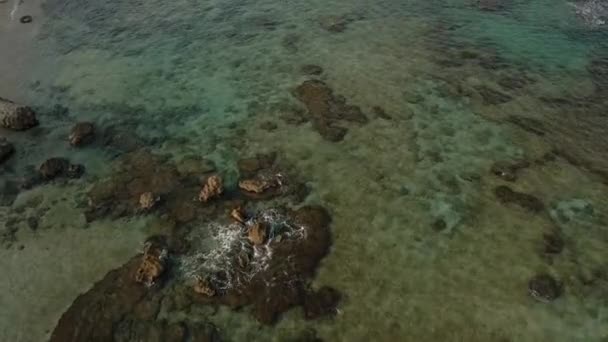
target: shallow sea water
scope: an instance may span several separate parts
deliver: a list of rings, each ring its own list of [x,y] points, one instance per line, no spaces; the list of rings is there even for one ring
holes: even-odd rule
[[[159,230],[160,221],[154,215],[86,222],[82,206],[91,183],[112,173],[111,163],[120,152],[96,144],[83,149],[70,149],[65,139],[74,121],[92,120],[100,127],[117,127],[137,135],[153,153],[169,155],[173,161],[192,155],[211,159],[228,179],[236,179],[236,160],[256,153],[276,151],[307,181],[312,191],[305,202],[324,205],[332,214],[333,248],[318,270],[312,286],[330,285],[344,294],[335,316],[306,322],[300,308],[289,311],[273,326],[260,325],[244,311],[198,309],[188,313],[191,319],[212,321],[227,341],[288,341],[309,328],[326,341],[606,341],[608,330],[608,25],[591,26],[576,15],[573,5],[563,0],[334,1],[218,0],[133,1],[11,0],[0,3],[0,96],[37,107],[42,127],[19,133],[0,130],[17,147],[16,155],[0,167],[0,270],[0,341],[45,341],[62,314],[79,294],[138,252],[145,237]],[[348,132],[341,142],[326,141],[307,123],[296,125],[284,119],[303,105],[291,94],[298,85],[310,78],[321,79],[350,104],[358,105],[371,121],[363,125],[347,123]],[[9,186],[50,156],[65,156],[88,167],[86,175],[78,181],[52,183],[12,195]],[[536,301],[528,293],[528,281],[539,273],[548,273],[563,283],[563,295],[548,304]],[[501,184],[541,199],[547,210],[539,214],[499,202],[493,190]],[[489,171],[495,162],[524,159],[531,165],[518,171],[517,182],[506,182]],[[543,233],[559,229],[566,245],[558,255],[543,254]],[[302,75],[301,67],[310,63],[324,68],[320,76]],[[374,106],[381,106],[392,119],[375,117]],[[32,24],[20,24],[18,18],[29,13],[35,18]],[[28,228],[27,217],[39,217],[37,229]],[[262,128],[269,120],[278,126],[273,131]],[[342,30],[326,29],[334,23]]]

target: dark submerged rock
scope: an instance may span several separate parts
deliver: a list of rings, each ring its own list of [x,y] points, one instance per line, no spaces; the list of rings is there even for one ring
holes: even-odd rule
[[[493,164],[491,168],[491,172],[495,175],[507,181],[514,182],[517,178],[517,171],[523,168],[526,168],[530,166],[530,162],[523,160],[511,162],[505,161],[500,161]]]
[[[42,180],[52,180],[59,177],[79,178],[83,174],[84,170],[84,166],[77,164],[71,164],[69,160],[64,158],[50,158],[41,164],[39,168],[39,174]]]
[[[509,95],[493,89],[486,86],[480,85],[474,87],[476,91],[480,94],[483,100],[485,105],[497,105],[505,103],[511,101],[512,97]]]
[[[26,24],[27,23],[31,23],[33,20],[32,16],[30,15],[25,15],[20,18],[20,23]]]
[[[279,126],[275,123],[271,121],[266,121],[261,124],[260,123],[260,128],[266,131],[273,131],[277,129],[278,127]]]
[[[317,76],[322,74],[323,73],[323,69],[322,67],[317,65],[307,64],[308,65],[303,65],[300,70],[302,74],[306,75],[310,75]]]
[[[550,302],[556,299],[561,296],[563,290],[562,285],[555,279],[551,276],[547,274],[540,274],[535,276],[529,281],[528,286],[528,291],[531,296],[536,300],[543,302]]]
[[[81,122],[76,124],[75,124],[70,133],[69,138],[70,145],[77,147],[82,146],[88,144],[94,140],[95,134],[95,127],[93,123],[89,122]]]
[[[371,108],[373,113],[377,118],[380,118],[386,120],[392,120],[392,117],[386,113],[386,112],[383,108],[378,106],[375,106]]]
[[[537,119],[516,115],[512,115],[507,118],[507,121],[515,125],[528,132],[532,133],[536,135],[541,136],[545,135],[546,129],[543,122]]]
[[[33,109],[27,106],[21,105],[5,99],[0,98],[0,126],[9,129],[19,131],[27,130],[36,126],[39,124]]]
[[[309,80],[304,82],[294,90],[294,96],[299,100],[307,107],[308,113],[313,123],[313,127],[325,139],[332,142],[337,142],[342,140],[347,132],[346,128],[338,126],[337,123],[341,121],[346,121],[360,124],[364,124],[368,122],[368,118],[362,113],[359,107],[346,104],[344,98],[333,95],[333,90],[327,86],[324,82],[317,80]]]
[[[14,147],[9,141],[2,137],[0,137],[0,165],[10,158],[14,153],[15,151]]]
[[[561,253],[565,245],[565,243],[561,235],[558,231],[551,231],[553,232],[543,234],[543,243],[544,247],[543,249],[544,253],[549,254],[557,254]]]
[[[545,207],[542,201],[533,195],[517,192],[511,189],[510,187],[502,185],[495,188],[494,193],[501,203],[506,204],[513,204],[517,205],[526,210],[534,213],[538,213],[543,211]]]
[[[149,304],[147,302],[158,301],[157,294],[154,289],[150,289],[135,282],[134,278],[141,258],[135,257],[120,268],[111,271],[91,289],[78,297],[60,319],[51,335],[50,342],[79,342],[83,341],[92,342],[117,341],[181,341],[220,341],[216,328],[208,323],[175,322],[171,323],[161,320],[157,320],[151,315],[142,315],[141,307]]]
[[[304,300],[304,310],[306,319],[315,319],[322,316],[334,314],[341,299],[341,294],[336,289],[325,286],[314,292],[307,293]]]

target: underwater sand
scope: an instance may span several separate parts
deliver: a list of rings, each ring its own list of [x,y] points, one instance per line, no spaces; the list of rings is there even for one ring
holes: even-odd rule
[[[184,313],[187,319],[212,321],[227,341],[286,341],[311,328],[325,341],[602,341],[608,338],[608,121],[608,62],[592,70],[593,61],[608,58],[608,27],[588,27],[565,1],[505,1],[504,9],[481,11],[476,1],[385,1],[362,3],[355,1],[108,1],[47,0],[42,7],[26,0],[15,15],[33,14],[34,22],[27,25],[10,20],[13,2],[0,3],[0,95],[39,107],[41,127],[22,133],[0,130],[18,148],[15,156],[0,167],[0,186],[21,178],[28,168],[54,156],[64,156],[87,166],[87,175],[78,181],[52,183],[19,193],[13,201],[3,198],[0,213],[2,236],[0,255],[0,341],[44,341],[75,297],[138,252],[145,237],[154,231],[155,216],[100,220],[87,225],[83,211],[88,186],[97,179],[110,175],[116,152],[98,144],[76,151],[66,144],[67,131],[76,120],[94,120],[99,127],[117,126],[137,134],[153,152],[167,154],[177,161],[188,154],[209,158],[228,179],[236,179],[236,159],[262,152],[277,151],[307,181],[312,191],[305,202],[324,205],[332,214],[333,247],[319,269],[312,286],[330,285],[344,294],[336,316],[306,322],[300,308],[289,311],[272,327],[260,325],[246,311],[200,308]],[[293,89],[310,78],[321,79],[351,104],[359,106],[370,120],[367,124],[340,123],[349,130],[342,142],[325,141],[309,122],[295,125],[284,118],[303,106],[292,94]],[[528,296],[528,281],[538,273],[547,273],[564,283],[564,293],[552,303],[541,303]],[[502,184],[540,198],[548,210],[537,214],[498,201],[493,190]],[[489,171],[496,161],[527,159],[532,165],[517,172],[517,182],[506,182]],[[543,254],[543,233],[559,228],[566,245],[558,255]],[[319,77],[303,75],[300,68],[309,63],[324,68]],[[375,118],[373,106],[381,106],[392,119]],[[39,226],[33,231],[25,223],[29,216],[39,217]],[[342,32],[327,31],[327,22],[344,24]],[[278,126],[271,132],[260,127],[269,120]],[[55,113],[55,104],[70,108],[68,113]]]

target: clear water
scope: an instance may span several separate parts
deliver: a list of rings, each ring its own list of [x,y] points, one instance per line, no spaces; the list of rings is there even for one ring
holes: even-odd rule
[[[591,25],[577,14],[574,5],[563,0],[498,1],[500,9],[486,10],[475,0],[292,1],[203,0],[143,1],[8,0],[0,3],[0,96],[41,108],[41,128],[31,133],[0,132],[17,146],[17,154],[0,168],[2,246],[0,254],[0,341],[44,341],[75,297],[138,252],[144,237],[162,228],[155,215],[85,223],[82,205],[91,183],[111,174],[116,151],[98,146],[78,150],[69,148],[65,138],[75,120],[93,120],[100,127],[117,126],[140,137],[153,152],[170,155],[175,161],[192,154],[213,160],[223,174],[236,178],[235,160],[260,152],[277,151],[309,182],[312,191],[306,202],[325,205],[332,213],[333,248],[318,270],[313,286],[331,285],[345,294],[336,317],[306,322],[299,308],[290,311],[274,326],[261,326],[245,312],[199,310],[188,314],[210,320],[230,341],[285,341],[311,327],[326,341],[605,341],[608,337],[608,67],[608,56],[608,25]],[[281,118],[299,104],[291,91],[307,78],[299,69],[308,63],[323,67],[322,80],[371,118],[367,125],[346,124],[349,130],[343,141],[335,143],[323,140],[310,124],[292,125]],[[80,181],[47,184],[11,197],[6,183],[23,177],[30,165],[37,165],[51,156],[64,156],[87,166],[87,175]],[[538,215],[498,201],[492,189],[503,184],[540,198],[549,210]],[[549,273],[564,283],[564,295],[550,303],[539,303],[528,295],[527,282],[538,273]],[[533,165],[519,171],[516,183],[507,183],[489,172],[495,161],[526,159]],[[542,253],[543,233],[560,228],[566,245],[560,254],[548,257]],[[373,106],[381,106],[393,119],[374,118]],[[26,223],[29,216],[39,216],[39,227],[32,231]],[[325,29],[333,21],[345,24],[341,33]],[[270,132],[259,127],[270,120],[279,128]],[[19,24],[20,16],[33,14],[33,23]],[[537,163],[549,152],[555,159]],[[52,109],[57,105],[70,109],[67,113]]]

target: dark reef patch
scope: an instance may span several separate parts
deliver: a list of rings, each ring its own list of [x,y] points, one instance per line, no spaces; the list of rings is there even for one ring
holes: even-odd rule
[[[494,193],[501,203],[506,204],[514,204],[530,212],[535,213],[539,213],[544,211],[545,207],[542,201],[536,197],[532,195],[515,191],[507,186],[503,185],[495,188]]]
[[[362,113],[359,107],[351,105],[347,105],[343,97],[334,95],[333,91],[328,85],[321,81],[315,80],[310,80],[304,82],[294,90],[294,96],[299,100],[307,107],[308,113],[312,120],[314,129],[325,139],[332,142],[337,142],[342,140],[347,133],[347,129],[338,125],[340,121],[346,121],[360,124],[364,124],[368,122],[368,118]]]

